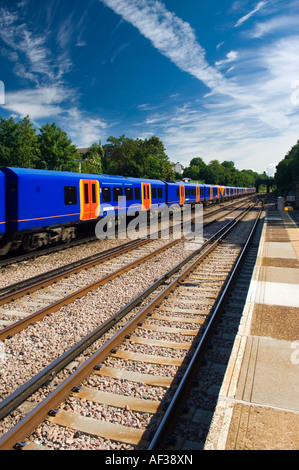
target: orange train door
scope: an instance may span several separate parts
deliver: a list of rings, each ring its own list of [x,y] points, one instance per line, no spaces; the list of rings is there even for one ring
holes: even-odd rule
[[[180,204],[183,205],[185,201],[185,190],[184,185],[180,185]]]
[[[100,206],[99,189],[99,182],[96,180],[80,180],[80,193],[81,209],[80,220],[86,220],[98,218]]]
[[[143,183],[141,184],[142,188],[142,204],[143,210],[149,210],[151,207],[151,187],[150,183]]]
[[[225,196],[225,187],[223,186],[219,186],[218,189],[218,198]]]
[[[198,186],[196,186],[196,202],[199,202],[200,200],[200,187]]]

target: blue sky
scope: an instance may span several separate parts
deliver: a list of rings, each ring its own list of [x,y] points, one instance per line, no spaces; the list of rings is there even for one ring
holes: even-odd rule
[[[238,169],[253,169],[258,172],[269,171],[282,159],[299,138],[299,31],[299,5],[297,0],[87,0],[19,0],[0,0],[0,78],[5,88],[5,103],[0,104],[0,116],[5,117],[12,116],[17,119],[29,115],[37,128],[48,122],[55,122],[64,129],[77,146],[85,147],[101,139],[104,145],[110,135],[117,137],[123,134],[131,138],[147,138],[157,135],[163,142],[170,160],[187,166],[192,158],[199,156],[207,163],[213,159],[234,161]]]

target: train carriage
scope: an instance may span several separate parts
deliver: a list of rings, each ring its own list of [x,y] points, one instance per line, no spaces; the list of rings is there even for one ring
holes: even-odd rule
[[[184,184],[185,198],[185,204],[195,204],[197,201],[197,195],[198,197],[197,188],[196,190],[197,185],[194,183],[186,183]]]
[[[130,207],[137,210],[148,210],[152,207],[157,207],[165,201],[165,183],[158,180],[153,180],[121,177],[112,175],[97,175],[39,170],[33,170],[14,168],[5,168],[7,183],[7,194],[11,201],[8,211],[9,229],[13,231],[21,231],[50,226],[63,225],[75,222],[92,220],[104,215],[110,207],[116,214],[120,210]]]
[[[102,175],[98,175],[97,178],[100,184],[101,202],[99,216],[106,216],[109,210],[111,210],[116,214],[118,214],[128,210],[132,211],[149,210],[152,208],[158,208],[161,204],[165,203],[166,186],[165,183],[159,180],[141,179],[136,178]]]
[[[208,201],[215,201],[219,199],[218,192],[219,194],[218,186],[216,185],[205,185],[205,199]]]
[[[166,197],[166,203],[168,206],[176,204],[183,205],[185,202],[185,188],[184,184],[179,182],[167,181],[166,186],[167,186]]]
[[[10,250],[14,250],[21,246],[27,251],[55,242],[68,241],[76,237],[78,225],[85,227],[90,233],[94,233],[93,225],[101,218],[108,216],[118,216],[130,210],[132,215],[139,211],[148,211],[152,209],[158,209],[165,204],[169,206],[202,203],[209,201],[215,202],[227,197],[232,197],[250,192],[255,192],[255,188],[229,188],[221,186],[204,184],[154,180],[110,175],[99,175],[16,168],[3,168],[0,172],[0,255],[5,255]]]
[[[6,229],[6,224],[5,205],[5,176],[0,170],[0,240],[2,239],[5,233]]]
[[[7,230],[14,232],[20,232],[45,227],[68,224],[80,220],[80,214],[84,209],[80,207],[80,200],[78,194],[78,182],[74,174],[66,172],[56,172],[40,170],[34,170],[14,168],[4,168],[3,171],[6,176],[6,197],[10,202],[7,206]]]

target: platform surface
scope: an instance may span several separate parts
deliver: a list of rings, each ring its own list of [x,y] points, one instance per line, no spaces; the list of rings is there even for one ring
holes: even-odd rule
[[[266,215],[257,259],[239,329],[222,386],[212,424],[205,446],[205,450],[299,450],[299,230],[298,225],[289,214],[283,211],[271,210]]]

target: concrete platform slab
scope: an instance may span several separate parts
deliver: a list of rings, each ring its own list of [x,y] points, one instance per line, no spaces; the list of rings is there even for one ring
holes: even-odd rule
[[[241,404],[235,404],[233,408],[230,426],[225,446],[225,450],[299,450],[299,425],[298,414],[270,408],[265,408]]]
[[[270,211],[265,220],[256,263],[238,332],[223,381],[209,434],[205,444],[205,450],[299,450],[299,283],[299,227],[286,212]]]
[[[262,405],[299,412],[299,382],[298,365],[294,355],[294,349],[291,348],[292,343],[288,341],[278,340],[262,337],[249,337],[246,344],[242,369],[236,393],[236,399],[255,404]]]
[[[259,270],[257,276],[257,280],[262,281],[272,282],[276,282],[288,284],[299,284],[299,269],[293,268],[276,267],[270,266],[262,266]]]
[[[298,259],[277,258],[262,258],[261,261],[261,265],[264,266],[271,266],[282,267],[299,268],[299,263]]]
[[[247,298],[247,301],[262,304],[295,307],[299,307],[299,285],[294,284],[290,284],[275,282],[269,282],[253,280],[251,283]]]
[[[297,257],[295,252],[291,243],[279,242],[265,242],[263,248],[262,255],[263,257],[280,258],[284,258],[297,259]]]

